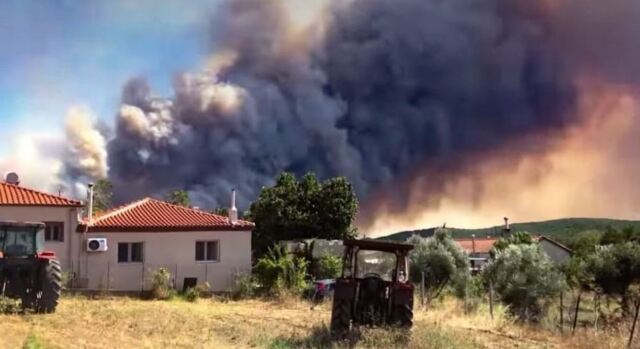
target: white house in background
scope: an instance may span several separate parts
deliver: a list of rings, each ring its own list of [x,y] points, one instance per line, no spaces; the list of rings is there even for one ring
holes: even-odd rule
[[[571,258],[572,250],[560,243],[548,237],[544,236],[538,236],[537,240],[540,247],[555,263],[562,263],[567,261]]]
[[[16,174],[9,174],[6,180],[0,180],[0,220],[28,222],[45,222],[45,250],[55,252],[64,269],[72,269],[71,262],[77,255],[80,250],[80,239],[75,233],[80,213],[83,206],[82,202],[59,196],[38,191],[21,186]]]
[[[233,196],[229,217],[217,215],[196,209],[179,206],[150,198],[145,198],[81,222],[76,232],[87,245],[78,265],[76,285],[92,290],[106,289],[124,291],[150,290],[152,273],[160,268],[167,268],[172,276],[172,281],[178,290],[188,286],[208,282],[214,291],[226,291],[232,286],[238,273],[249,272],[251,268],[251,234],[254,224],[246,221],[238,220]]]

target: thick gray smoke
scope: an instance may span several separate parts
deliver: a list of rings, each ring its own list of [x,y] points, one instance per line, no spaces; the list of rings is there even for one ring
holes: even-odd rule
[[[107,148],[110,173],[120,201],[181,188],[189,190],[196,204],[207,207],[226,205],[230,188],[237,188],[243,208],[258,195],[261,186],[270,185],[282,170],[301,174],[311,170],[321,177],[344,175],[351,180],[361,200],[390,184],[399,182],[425,168],[464,170],[455,166],[468,156],[507,145],[526,135],[541,134],[536,151],[545,147],[545,135],[575,121],[575,79],[557,45],[561,37],[549,32],[555,27],[528,2],[489,0],[479,1],[457,0],[355,0],[333,6],[316,28],[308,28],[306,40],[294,32],[293,20],[281,1],[240,0],[224,2],[213,21],[214,62],[208,71],[176,76],[173,98],[157,98],[143,79],[133,79],[124,87],[115,133]],[[402,207],[402,190],[394,200]]]

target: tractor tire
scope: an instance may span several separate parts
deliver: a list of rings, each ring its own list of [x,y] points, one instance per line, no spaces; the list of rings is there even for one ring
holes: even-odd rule
[[[404,305],[399,305],[395,306],[394,311],[394,324],[399,327],[404,328],[411,328],[413,324],[413,311],[411,306],[407,304],[402,304]]]
[[[331,319],[330,330],[331,334],[336,337],[341,337],[348,333],[350,328],[351,318],[351,309],[349,302],[342,300],[334,300]]]
[[[51,259],[46,266],[43,274],[42,289],[39,293],[36,303],[35,311],[38,313],[53,313],[56,309],[61,292],[62,286],[62,273],[59,261],[55,259]]]

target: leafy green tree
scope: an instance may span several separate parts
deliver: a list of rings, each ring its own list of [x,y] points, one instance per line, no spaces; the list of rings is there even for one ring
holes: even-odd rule
[[[320,280],[325,279],[329,279],[336,278],[341,275],[342,269],[342,258],[336,256],[330,255],[326,255],[316,260],[316,279]]]
[[[93,193],[93,213],[102,212],[106,211],[112,207],[113,187],[112,183],[107,179],[100,179],[94,184]]]
[[[509,306],[509,311],[521,321],[539,321],[544,313],[550,300],[557,295],[565,286],[564,276],[556,269],[552,261],[535,244],[511,244],[507,248],[497,251],[494,259],[489,262],[482,272],[482,276],[486,283],[492,283],[495,291],[502,301]]]
[[[212,210],[212,213],[215,214],[223,216],[228,216],[228,208],[224,207],[219,207]]]
[[[625,241],[625,234],[621,231],[612,227],[607,227],[604,233],[601,238],[600,243],[602,245],[611,245],[621,243]]]
[[[328,239],[341,239],[355,236],[355,230],[352,225],[353,220],[357,211],[357,200],[351,186],[344,177],[336,177],[320,183],[313,174],[307,174],[299,182],[293,174],[283,173],[278,178],[275,185],[271,187],[263,188],[257,201],[252,204],[246,218],[257,224],[252,235],[255,252],[258,256],[262,255],[271,244],[276,241],[313,238]]]
[[[298,257],[292,254],[288,254],[282,246],[275,245],[267,250],[266,254],[258,260],[254,268],[254,273],[263,291],[270,295],[278,296],[286,292],[301,292],[308,286],[306,281],[308,262],[303,258]]]
[[[185,207],[189,207],[190,205],[190,198],[188,193],[184,190],[175,190],[166,194],[165,199],[166,201],[175,205],[183,206]]]
[[[629,307],[629,289],[632,284],[640,282],[640,245],[634,242],[625,242],[620,244],[601,246],[591,257],[587,259],[586,270],[591,273],[595,286],[601,289],[603,293],[615,297],[619,297],[623,309],[628,315]]]
[[[466,285],[470,277],[468,257],[445,229],[437,229],[433,237],[425,238],[415,235],[407,241],[415,246],[410,253],[411,266],[410,275],[412,281],[417,283],[421,282],[423,271],[425,276],[425,286],[429,302],[439,296],[446,286],[451,285],[458,296],[464,296]]]
[[[504,250],[511,245],[517,245],[521,244],[530,245],[534,243],[534,240],[528,232],[520,231],[504,237],[499,238],[495,243],[493,247],[494,252]]]

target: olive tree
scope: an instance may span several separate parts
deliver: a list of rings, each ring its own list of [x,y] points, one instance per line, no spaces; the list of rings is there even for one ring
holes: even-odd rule
[[[457,296],[464,296],[466,289],[466,285],[470,277],[468,257],[465,253],[445,229],[437,229],[433,237],[425,238],[415,235],[408,239],[408,242],[414,245],[414,249],[410,252],[411,268],[410,274],[413,282],[418,283],[422,283],[422,273],[424,273],[424,285],[427,295],[429,301],[438,297],[447,286],[452,286],[454,291]]]
[[[561,292],[565,285],[564,277],[545,253],[541,251],[537,245],[523,244],[512,244],[501,250],[496,251],[495,258],[491,260],[482,272],[482,276],[486,283],[492,283],[494,289],[502,302],[509,306],[510,312],[520,320],[525,321],[538,321],[544,313],[550,300]]]

